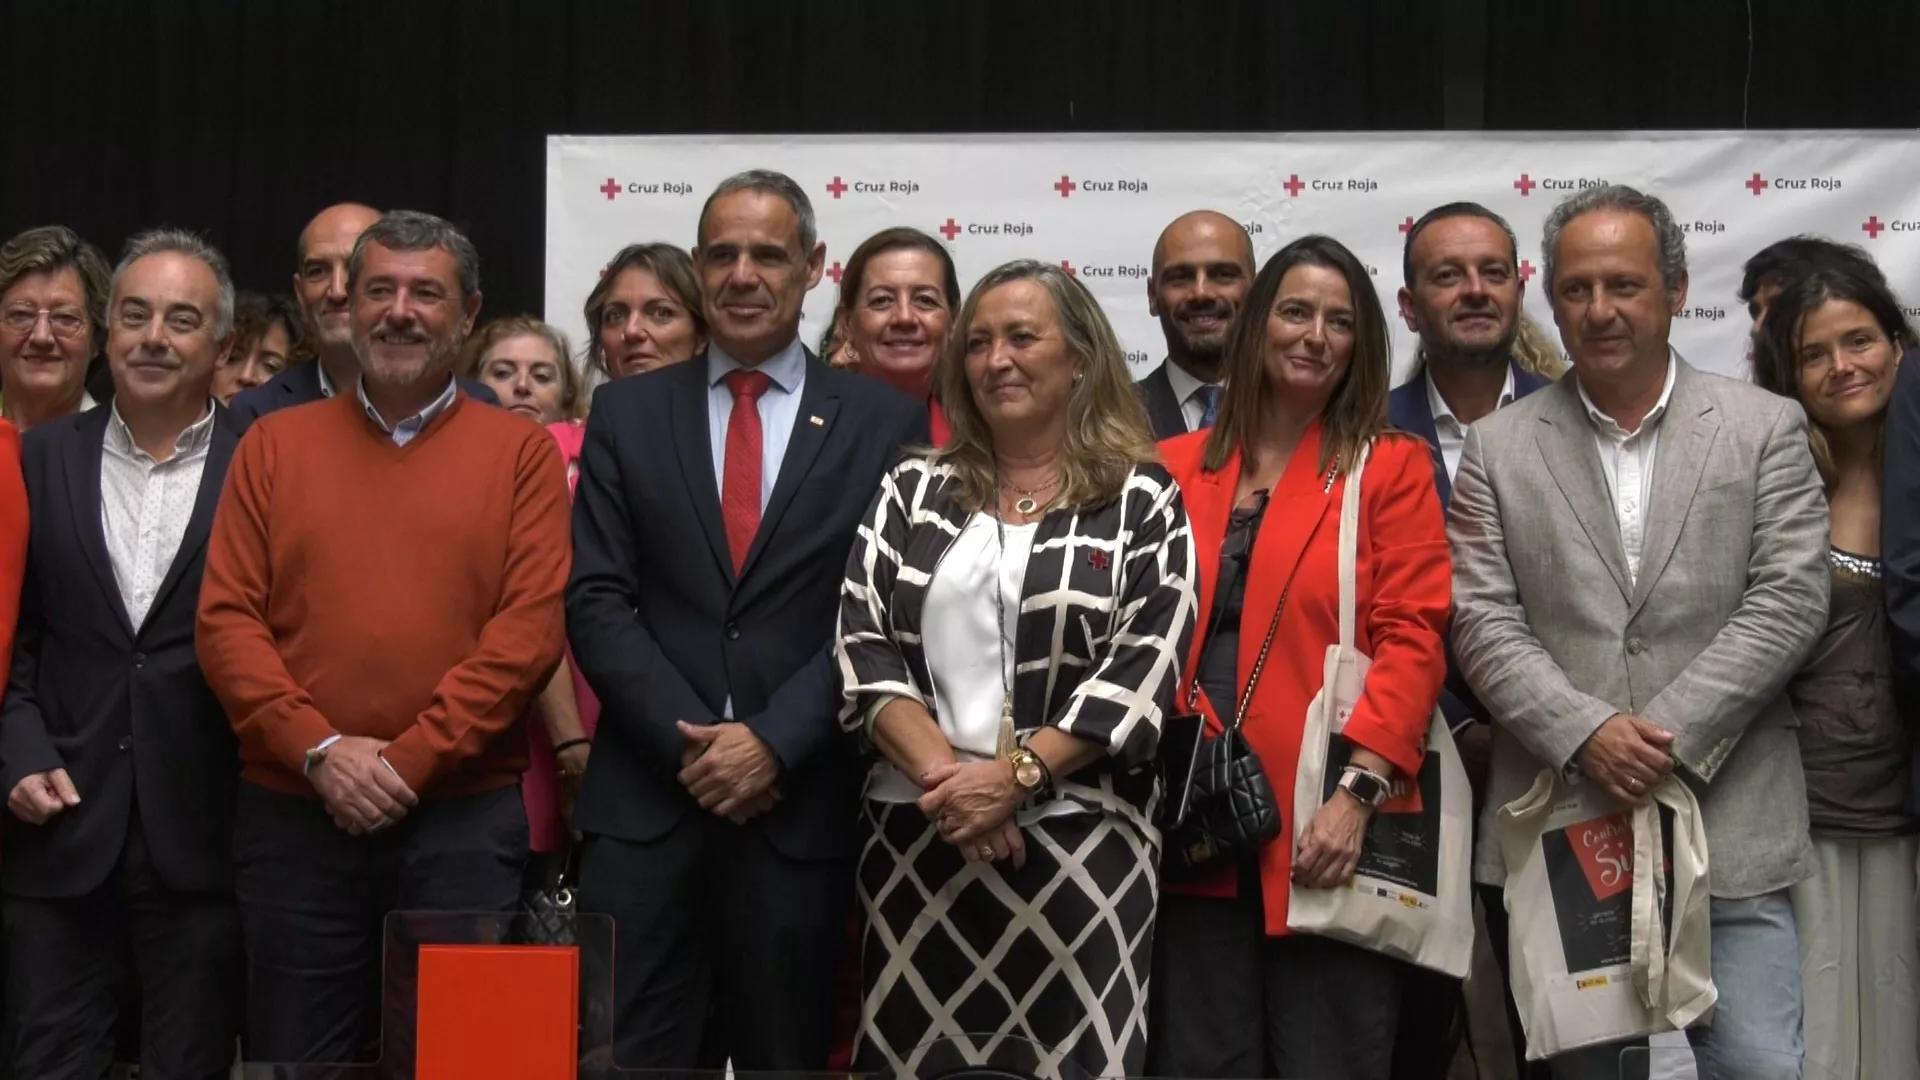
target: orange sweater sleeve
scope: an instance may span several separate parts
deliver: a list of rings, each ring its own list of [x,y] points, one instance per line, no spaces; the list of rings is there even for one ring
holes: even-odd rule
[[[29,508],[22,470],[20,434],[13,425],[0,419],[0,658],[10,657],[14,643],[28,547]],[[0,693],[4,693],[8,666],[0,666]]]
[[[473,655],[449,671],[438,683],[431,703],[384,752],[385,759],[414,792],[422,792],[440,771],[478,755],[492,739],[518,720],[557,668],[565,647],[564,592],[570,568],[570,512],[565,468],[545,431],[531,426],[517,456],[504,580],[498,607],[482,629]]]
[[[240,441],[230,465],[208,543],[197,621],[196,652],[205,678],[224,708],[243,747],[266,755],[297,775],[303,775],[306,752],[337,733],[289,671],[279,651],[267,615],[272,576],[268,518],[273,495],[272,474],[276,450],[271,425],[258,425]]]
[[[1446,673],[1445,638],[1451,603],[1450,555],[1434,484],[1430,453],[1422,442],[1391,436],[1377,441],[1363,476],[1362,512],[1367,561],[1371,574],[1370,604],[1356,613],[1371,647],[1372,663],[1360,698],[1343,732],[1348,741],[1385,757],[1403,777],[1417,774],[1423,759],[1421,751]]]

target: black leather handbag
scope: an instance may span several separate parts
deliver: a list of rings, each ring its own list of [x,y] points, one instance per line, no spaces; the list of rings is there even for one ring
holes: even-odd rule
[[[572,842],[557,874],[552,879],[529,887],[522,895],[515,936],[518,944],[561,946],[577,944],[575,883],[577,870],[578,846]]]
[[[1279,835],[1284,825],[1279,803],[1258,756],[1240,731],[1288,597],[1284,591],[1232,720],[1219,735],[1208,735],[1195,711],[1199,687],[1197,677],[1188,692],[1187,711],[1200,730],[1183,787],[1169,783],[1162,816],[1163,838],[1162,877],[1169,880],[1189,880],[1205,876],[1255,855],[1261,847]]]
[[[1175,736],[1169,753],[1162,754],[1164,796],[1158,820],[1163,835],[1162,878],[1173,882],[1204,877],[1256,855],[1261,847],[1280,835],[1284,824],[1279,801],[1260,761],[1241,730],[1288,599],[1297,561],[1284,587],[1254,665],[1241,692],[1236,712],[1220,734],[1209,734],[1197,710],[1199,680],[1197,672],[1188,692],[1185,715],[1171,719],[1164,729]],[[1225,576],[1223,559],[1223,577],[1216,589],[1214,609],[1201,659],[1204,668],[1205,650],[1215,645],[1213,630],[1219,625],[1227,596],[1238,584]],[[1246,546],[1232,562],[1239,576],[1251,555],[1251,532],[1242,541]]]

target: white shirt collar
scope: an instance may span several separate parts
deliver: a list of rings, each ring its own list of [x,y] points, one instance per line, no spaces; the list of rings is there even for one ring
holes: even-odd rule
[[[1184,407],[1196,391],[1203,387],[1220,385],[1203,381],[1169,358],[1164,364],[1168,379],[1177,403]]]
[[[1667,372],[1662,392],[1654,406],[1642,421],[1638,430],[1643,431],[1656,424],[1663,415],[1673,391],[1676,379],[1678,354],[1670,345]],[[1580,398],[1590,420],[1599,431],[1629,436],[1639,432],[1627,432],[1595,405],[1575,372],[1574,381]]]
[[[204,415],[177,436],[173,448],[175,457],[189,454],[210,445],[215,414],[214,402],[210,397]],[[110,417],[106,438],[108,448],[127,456],[145,453],[134,440],[130,428],[119,413],[117,397],[111,406]]]
[[[1428,372],[1423,373],[1430,413],[1436,423],[1444,418],[1458,426],[1457,417],[1445,401]],[[1512,365],[1511,361],[1506,364],[1505,380],[1496,405],[1496,411],[1511,404],[1515,397],[1515,384]]]
[[[335,396],[336,390],[323,362],[316,358],[314,361],[318,375],[320,391],[323,399],[330,399]]]
[[[765,373],[782,392],[793,393],[805,377],[806,350],[797,336],[790,344],[753,369]],[[730,372],[748,368],[728,355],[717,343],[708,345],[708,376],[710,388],[718,384]]]

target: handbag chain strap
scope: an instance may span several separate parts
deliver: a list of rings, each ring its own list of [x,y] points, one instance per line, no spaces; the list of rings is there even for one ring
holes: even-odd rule
[[[1230,735],[1238,732],[1243,724],[1252,701],[1253,695],[1285,609],[1292,582],[1305,556],[1296,561],[1290,571],[1255,662],[1250,672],[1231,723],[1223,728],[1225,733]],[[1188,690],[1187,708],[1191,712],[1197,705],[1200,683],[1197,673]],[[1341,469],[1337,458],[1330,468],[1328,479],[1329,488]],[[1325,513],[1315,522],[1313,533],[1317,533]],[[1248,557],[1250,568],[1252,552],[1250,548]],[[1215,627],[1209,626],[1209,639]],[[1203,656],[1205,648],[1211,641],[1203,644]]]

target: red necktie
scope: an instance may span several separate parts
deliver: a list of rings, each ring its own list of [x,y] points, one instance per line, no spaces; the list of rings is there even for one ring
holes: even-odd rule
[[[724,378],[734,398],[726,435],[721,503],[724,526],[736,576],[742,570],[760,522],[762,481],[762,427],[756,401],[771,387],[771,378],[760,371],[736,370],[726,374]]]

